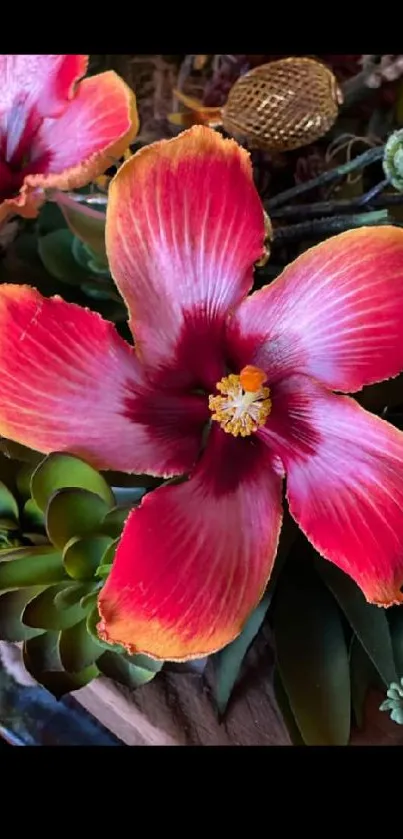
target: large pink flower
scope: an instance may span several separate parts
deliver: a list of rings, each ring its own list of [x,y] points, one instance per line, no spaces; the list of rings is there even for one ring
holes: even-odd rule
[[[119,158],[137,133],[138,119],[134,94],[112,70],[81,81],[87,70],[88,57],[83,55],[0,55],[0,222],[13,212],[31,218],[37,214],[39,191],[46,187],[69,189],[83,186],[107,169],[114,158]]]
[[[162,141],[142,150],[122,167],[111,185],[107,222],[107,245],[112,272],[129,309],[136,350],[125,343],[112,326],[95,314],[55,298],[46,300],[30,287],[0,287],[0,434],[42,451],[69,450],[101,467],[171,476],[190,472],[190,479],[156,489],[129,515],[110,575],[99,597],[101,637],[158,658],[179,659],[204,656],[235,638],[263,593],[273,565],[281,524],[281,488],[285,472],[291,513],[317,549],[357,581],[369,601],[384,605],[402,602],[403,562],[403,434],[333,390],[348,392],[397,374],[403,367],[403,230],[391,227],[362,229],[342,234],[304,253],[270,286],[248,297],[255,263],[263,252],[264,220],[247,153],[235,143],[206,128],[198,126],[170,141]]]

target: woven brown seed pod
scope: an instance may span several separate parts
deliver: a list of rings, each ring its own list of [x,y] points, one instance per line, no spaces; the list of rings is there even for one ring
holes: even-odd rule
[[[290,57],[259,66],[240,77],[231,89],[222,113],[224,127],[230,134],[239,134],[247,138],[251,145],[262,149],[281,152],[298,148],[312,143],[328,132],[338,116],[338,107],[343,101],[342,94],[334,75],[327,67],[314,59],[295,57]]]

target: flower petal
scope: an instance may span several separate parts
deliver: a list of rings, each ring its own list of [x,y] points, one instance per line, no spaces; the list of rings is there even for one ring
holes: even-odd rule
[[[354,579],[370,602],[385,606],[403,602],[403,595],[400,589],[403,583],[403,434],[388,423],[367,412],[349,397],[331,394],[320,385],[304,376],[292,376],[276,387],[273,393],[273,411],[264,430],[258,433],[282,459],[287,473],[287,492],[291,513],[317,550]]]
[[[126,523],[110,575],[99,597],[100,623],[97,628],[103,639],[123,644],[131,653],[142,652],[158,659],[183,660],[205,656],[226,645],[239,634],[249,615],[262,596],[274,562],[281,523],[281,478],[273,471],[268,450],[256,440],[238,440],[214,428],[201,461],[190,480],[175,486],[165,486],[144,497],[140,507],[131,513]]]
[[[16,106],[24,103],[27,111],[34,106],[38,115],[42,117],[56,117],[62,112],[73,95],[76,82],[85,75],[88,63],[88,56],[82,55],[0,55],[0,79],[1,83],[0,106],[0,112],[2,118]],[[2,129],[7,128],[7,121]]]
[[[198,455],[203,425],[207,418],[208,409],[202,398],[154,391],[145,381],[138,361],[133,350],[118,334],[113,325],[94,313],[56,297],[45,299],[34,289],[24,286],[1,285],[0,290],[0,435],[42,452],[67,451],[82,457],[99,468],[151,473],[166,476],[181,473],[191,468]]]
[[[134,93],[116,73],[109,71],[81,81],[75,95],[64,112],[57,120],[45,119],[38,133],[33,150],[33,158],[39,160],[48,159],[45,174],[28,174],[25,179],[25,184],[30,187],[69,189],[82,187],[102,173],[122,155],[137,134],[139,124]]]
[[[358,229],[338,235],[307,251],[286,268],[279,278],[244,301],[230,323],[228,336],[233,363],[240,368],[247,364],[254,364],[268,371],[269,383],[287,373],[303,373],[311,375],[333,389],[349,392],[359,390],[365,385],[397,375],[403,367],[403,229],[391,226]]]
[[[225,140],[216,132],[206,127],[197,126],[168,141],[164,140],[144,148],[121,167],[110,186],[106,230],[107,249],[112,273],[129,309],[131,326],[144,362],[163,369],[169,360],[176,359],[176,366],[184,368],[195,381],[210,387],[224,374],[220,363],[223,319],[248,291],[252,283],[252,264],[262,256],[265,232],[263,208],[253,183],[249,155],[232,140]]]

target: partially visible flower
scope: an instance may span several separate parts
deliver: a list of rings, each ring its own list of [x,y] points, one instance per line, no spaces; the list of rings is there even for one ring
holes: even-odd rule
[[[27,217],[35,217],[45,188],[68,189],[82,187],[106,170],[111,162],[122,154],[136,135],[138,128],[138,118],[134,93],[114,72],[110,71],[82,80],[87,70],[88,57],[83,55],[0,55],[0,221],[14,213]]]
[[[167,484],[148,494],[127,519],[111,572],[99,596],[100,637],[161,659],[181,660],[206,656],[235,639],[261,597],[273,568],[282,519],[282,483],[285,475],[290,512],[317,550],[354,579],[369,601],[384,606],[403,602],[403,434],[343,394],[395,375],[403,369],[403,229],[388,226],[347,231],[303,253],[271,285],[249,296],[255,263],[262,258],[265,227],[262,205],[254,186],[249,155],[234,142],[205,127],[196,127],[176,138],[145,147],[120,168],[109,189],[106,238],[110,268],[128,308],[136,347],[127,345],[112,325],[96,314],[57,298],[45,299],[34,288],[0,285],[0,434],[45,453],[59,449],[77,454],[100,468],[189,478]]]

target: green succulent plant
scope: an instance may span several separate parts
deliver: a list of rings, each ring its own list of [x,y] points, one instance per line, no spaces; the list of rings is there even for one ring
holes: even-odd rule
[[[37,464],[17,464],[0,455],[4,482],[0,484],[0,639],[23,643],[23,655],[26,668],[35,679],[58,698],[87,684],[101,673],[134,688],[151,680],[163,665],[144,656],[129,656],[124,648],[100,641],[96,629],[98,621],[97,596],[109,572],[121,531],[128,512],[144,491],[138,488],[126,489],[123,500],[117,498],[104,477],[85,462],[68,454],[54,453]]]
[[[381,704],[380,709],[382,711],[390,711],[390,718],[398,724],[403,725],[403,678],[401,678],[400,683],[394,682],[391,683],[387,691],[387,699]]]

